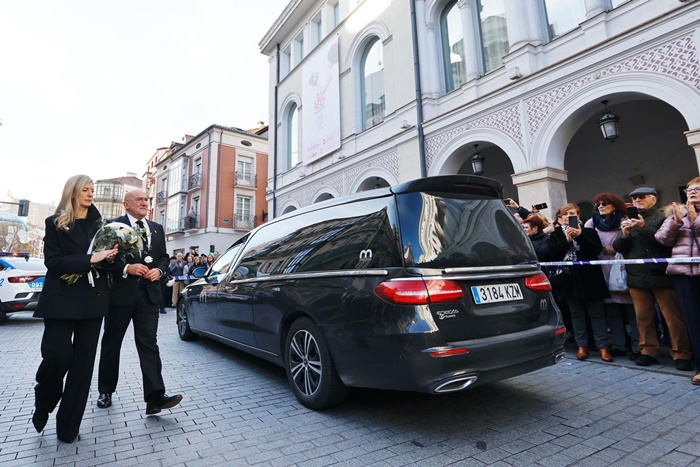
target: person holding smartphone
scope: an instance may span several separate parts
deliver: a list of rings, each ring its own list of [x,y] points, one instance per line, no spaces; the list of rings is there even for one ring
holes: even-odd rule
[[[692,258],[700,256],[700,216],[700,176],[689,181],[685,189],[687,200],[686,204],[672,203],[672,212],[666,219],[655,235],[656,240],[666,246],[672,247],[672,257]],[[695,373],[691,378],[691,384],[700,386],[700,265],[692,264],[669,264],[666,272],[671,276],[684,313],[691,342],[694,349]]]
[[[666,264],[648,264],[626,265],[627,281],[635,310],[640,338],[640,356],[634,360],[637,365],[646,366],[657,364],[660,353],[656,324],[656,314],[655,303],[657,303],[669,329],[670,341],[670,353],[678,370],[692,371],[692,352],[686,324],[678,297],[673,287],[673,279],[666,274]],[[621,222],[621,230],[613,244],[613,248],[627,259],[664,258],[670,256],[670,249],[656,241],[655,234],[665,220],[665,215],[657,209],[657,191],[652,187],[641,187],[632,191],[629,195],[639,214],[636,219],[631,217]]]
[[[586,320],[586,315],[590,319],[593,332],[593,339],[603,361],[611,363],[614,359],[611,354],[604,308],[604,299],[610,298],[607,284],[600,265],[588,265],[584,266],[570,266],[571,276],[563,291],[570,311],[574,337],[577,347],[577,359],[586,360],[589,356],[589,338]],[[564,223],[551,234],[561,242],[565,242],[568,246],[561,261],[579,261],[596,260],[603,249],[599,236],[594,229],[583,227],[580,222],[580,208],[575,203],[568,203],[561,207],[558,214]]]
[[[634,361],[639,355],[639,333],[637,328],[636,317],[629,290],[624,291],[608,287],[612,298],[604,300],[605,313],[611,339],[611,352],[613,356],[627,356],[626,346],[628,333],[625,328],[625,321],[629,326],[629,335],[631,346],[630,360]],[[620,230],[620,226],[623,220],[627,219],[628,211],[623,199],[613,193],[599,193],[593,200],[596,211],[586,223],[585,227],[592,228],[596,231],[604,248],[597,259],[604,260],[615,260],[616,256],[621,257],[612,246]],[[601,267],[607,283],[610,287],[609,277],[614,267],[619,271],[625,265],[617,264],[605,264]]]

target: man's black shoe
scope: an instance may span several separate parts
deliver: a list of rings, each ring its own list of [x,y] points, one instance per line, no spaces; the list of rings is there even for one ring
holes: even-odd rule
[[[686,371],[691,371],[692,369],[692,363],[690,360],[686,359],[676,359],[675,362],[675,366],[677,370]]]
[[[658,364],[658,360],[655,358],[648,355],[642,354],[635,360],[636,364],[640,366],[649,366],[653,364]]]
[[[39,411],[35,409],[35,411],[32,417],[32,422],[37,432],[41,433],[46,425],[49,417],[49,413],[45,412]]]
[[[107,408],[111,406],[112,405],[111,394],[112,393],[101,393],[99,396],[96,404],[98,408]]]
[[[164,394],[154,400],[147,403],[146,414],[150,415],[159,413],[162,409],[169,409],[175,406],[181,402],[183,398],[183,396],[179,394],[172,396],[168,396]]]
[[[75,434],[67,436],[61,436],[57,435],[57,438],[62,441],[66,443],[71,443],[71,444],[77,440],[80,440],[80,437],[78,433]]]
[[[641,356],[641,353],[637,352],[631,352],[629,355],[629,360],[634,362],[635,360]]]
[[[166,310],[160,310],[160,314],[167,314]]]

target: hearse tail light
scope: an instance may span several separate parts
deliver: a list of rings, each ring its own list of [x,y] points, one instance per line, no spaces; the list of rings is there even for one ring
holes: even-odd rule
[[[464,297],[464,290],[457,284],[451,281],[439,280],[413,280],[411,281],[390,281],[379,284],[375,289],[375,293],[381,298],[390,303],[398,305],[425,305],[433,303],[443,303],[459,301]]]
[[[536,292],[551,292],[552,288],[550,283],[548,279],[544,273],[539,273],[539,274],[531,276],[525,278],[525,285],[527,288]]]

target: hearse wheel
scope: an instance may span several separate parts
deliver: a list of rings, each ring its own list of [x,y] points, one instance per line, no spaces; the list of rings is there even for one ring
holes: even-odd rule
[[[186,301],[182,299],[178,301],[177,308],[177,319],[178,333],[181,340],[188,341],[196,339],[198,336],[198,334],[194,333],[190,328],[186,311],[185,306]]]
[[[346,397],[349,391],[340,379],[336,371],[323,335],[317,326],[309,318],[300,318],[292,324],[288,334],[285,349],[285,366],[289,382],[298,400],[305,406],[312,409],[324,409],[342,402]]]

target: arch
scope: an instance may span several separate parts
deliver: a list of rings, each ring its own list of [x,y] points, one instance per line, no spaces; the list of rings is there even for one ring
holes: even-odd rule
[[[296,202],[292,201],[287,201],[283,206],[281,210],[281,215],[283,215],[293,211],[299,209],[299,207]]]
[[[380,41],[384,42],[388,39],[390,35],[388,27],[383,22],[377,21],[373,21],[360,31],[354,38],[348,50],[348,54],[346,58],[345,67],[347,69],[357,69],[363,52],[368,41],[374,36],[378,37]]]
[[[322,186],[315,191],[311,197],[311,205],[316,203],[327,199],[336,198],[342,196],[334,187],[328,186]]]
[[[301,100],[298,93],[294,92],[287,95],[281,106],[281,137],[278,146],[278,161],[281,168],[285,171],[292,169],[288,161],[289,157],[288,150],[290,142],[289,127],[289,121],[292,110],[296,110],[297,126],[297,143],[301,144],[300,135],[300,129],[301,119],[299,113],[301,106]]]
[[[568,97],[553,110],[540,125],[541,130],[537,133],[533,141],[531,153],[533,156],[528,170],[549,167],[563,170],[566,148],[577,130],[593,113],[600,112],[600,101],[604,98],[615,94],[625,100],[637,95],[646,95],[664,102],[677,110],[682,116],[691,130],[700,127],[700,113],[696,112],[700,105],[700,95],[697,90],[674,78],[660,74],[659,73],[625,73],[597,79],[594,83]]]
[[[522,172],[528,170],[526,157],[522,147],[509,135],[499,130],[492,128],[472,128],[462,133],[447,144],[438,152],[429,168],[428,173],[429,176],[444,174],[450,174],[457,173],[457,170],[464,161],[458,162],[451,160],[452,154],[459,148],[465,145],[469,145],[476,141],[481,141],[490,143],[498,147],[505,152],[511,163],[515,173]]]
[[[391,172],[381,167],[372,167],[361,172],[354,182],[349,193],[358,193],[361,187],[365,181],[378,177],[386,181],[391,186],[397,185],[399,182],[395,178]]]

